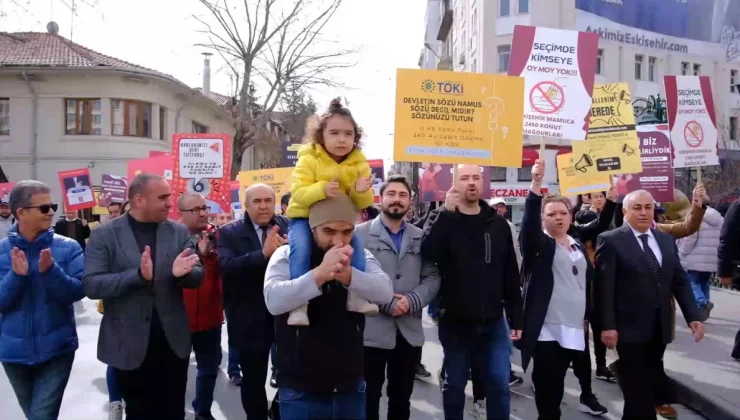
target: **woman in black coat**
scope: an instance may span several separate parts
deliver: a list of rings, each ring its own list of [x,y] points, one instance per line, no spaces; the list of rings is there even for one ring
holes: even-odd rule
[[[604,414],[608,411],[596,399],[591,390],[590,356],[588,350],[588,322],[592,308],[591,299],[591,290],[594,279],[593,267],[587,256],[586,249],[577,237],[594,238],[600,233],[608,229],[613,217],[615,191],[611,187],[607,203],[597,219],[587,225],[573,226],[569,199],[555,195],[543,199],[541,191],[541,182],[545,164],[539,160],[532,169],[533,181],[526,202],[520,237],[520,244],[523,257],[522,271],[524,280],[525,324],[522,338],[516,345],[521,350],[523,367],[527,369],[530,361],[534,356],[535,366],[532,374],[540,419],[559,418],[564,386],[563,382],[568,366],[572,361],[582,389],[579,410],[596,415]],[[583,306],[582,320],[573,320],[572,310],[567,317],[569,322],[552,322],[559,317],[554,314]],[[560,331],[564,331],[565,339],[561,340]],[[546,323],[548,316],[551,321]]]

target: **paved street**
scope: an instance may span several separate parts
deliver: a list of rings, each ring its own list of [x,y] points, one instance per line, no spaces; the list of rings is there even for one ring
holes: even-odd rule
[[[714,419],[740,419],[740,362],[733,360],[730,356],[737,331],[740,330],[740,292],[711,288],[710,299],[715,305],[710,317],[705,323],[705,337],[701,343],[695,343],[691,332],[679,311],[677,326],[676,340],[668,346],[665,356],[665,364],[668,375],[679,383],[679,392],[687,398],[691,398],[705,413],[706,417]]]
[[[107,395],[105,377],[105,366],[96,359],[96,343],[101,315],[97,313],[94,301],[84,300],[76,305],[77,320],[80,345],[62,408],[61,420],[106,420]],[[412,399],[412,419],[424,420],[443,419],[441,397],[436,379],[432,378],[424,382],[417,381]],[[221,377],[217,386],[213,414],[217,419],[232,420],[241,420],[245,418],[240,401],[238,388],[229,385],[225,372],[227,354],[224,352]],[[515,389],[512,395],[512,420],[532,420],[537,418],[530,378],[526,377],[525,384]],[[594,379],[594,389],[601,401],[610,411],[607,419],[619,419],[622,404],[621,395],[616,385]],[[436,327],[425,318],[427,342],[424,348],[424,362],[430,371],[436,372],[441,366],[442,350],[437,339]],[[566,393],[563,404],[563,418],[570,420],[587,419],[592,417],[578,412],[577,408],[580,391],[576,378],[569,372],[566,384]],[[3,372],[0,376],[0,406],[3,410],[2,419],[19,420],[23,419],[12,390]],[[194,358],[191,358],[188,388],[188,420],[192,418],[192,411],[189,405],[192,400],[196,370]],[[680,407],[680,420],[694,420],[704,418]],[[472,391],[469,385],[467,392],[472,406]],[[228,347],[224,328],[223,349]],[[268,394],[271,398],[275,391],[268,387]]]

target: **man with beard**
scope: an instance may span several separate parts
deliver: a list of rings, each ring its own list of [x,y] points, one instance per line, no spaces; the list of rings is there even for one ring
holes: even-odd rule
[[[264,276],[264,298],[267,308],[275,317],[275,339],[277,346],[277,380],[280,403],[281,418],[285,420],[306,419],[354,419],[365,418],[366,386],[364,379],[363,345],[363,331],[366,323],[364,314],[347,311],[346,302],[348,290],[380,306],[393,300],[393,288],[387,275],[370,252],[365,250],[366,268],[364,272],[352,268],[350,264],[353,248],[349,245],[354,232],[357,213],[351,200],[345,195],[316,202],[310,207],[308,221],[312,232],[311,271],[295,279],[291,279],[289,265],[290,247],[279,247],[273,253]],[[307,303],[310,328],[287,325],[289,312]]]
[[[480,367],[480,375],[483,382],[487,404],[486,412],[489,419],[502,419],[510,416],[509,375],[510,338],[517,341],[521,336],[523,319],[518,267],[510,228],[504,219],[484,201],[479,198],[482,187],[482,177],[478,166],[460,165],[454,176],[452,188],[447,192],[445,204],[435,217],[431,214],[422,247],[424,258],[437,264],[441,275],[439,337],[444,350],[445,379],[442,386],[445,419],[462,419],[465,403],[465,389],[470,373],[471,362]],[[507,324],[503,314],[504,301],[511,321],[512,332],[507,335]]]
[[[389,304],[379,306],[381,312],[375,316],[367,316],[364,336],[365,378],[367,385],[367,420],[379,419],[379,403],[387,372],[388,419],[410,419],[410,399],[413,389],[418,354],[424,342],[424,333],[421,321],[422,309],[437,295],[440,280],[436,266],[430,261],[423,261],[420,250],[422,230],[406,222],[404,218],[408,211],[411,189],[407,180],[401,176],[392,176],[380,188],[382,212],[378,218],[359,225],[356,229],[358,236],[378,261],[383,270],[392,280],[394,291],[393,299]]]

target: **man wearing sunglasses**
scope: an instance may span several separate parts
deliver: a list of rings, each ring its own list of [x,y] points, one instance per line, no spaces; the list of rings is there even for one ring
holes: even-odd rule
[[[197,373],[195,389],[195,398],[192,403],[195,414],[195,420],[215,420],[210,411],[222,356],[221,343],[223,316],[223,296],[221,280],[219,274],[216,247],[216,227],[208,223],[209,206],[201,194],[187,191],[177,199],[177,208],[182,222],[187,228],[191,236],[191,248],[199,257],[205,273],[200,288],[182,290],[188,315],[192,340],[197,366]]]
[[[51,223],[58,206],[53,203],[49,187],[39,181],[19,181],[12,190],[9,197],[10,208],[17,221],[5,238],[0,241],[0,314],[2,321],[0,332],[0,360],[26,417],[32,419],[57,419],[78,345],[73,304],[84,297],[82,279],[83,269],[83,252],[77,241],[54,234]]]
[[[184,418],[185,396],[191,341],[187,315],[183,299],[183,288],[199,288],[204,273],[197,256],[190,248],[190,236],[184,225],[166,219],[171,207],[171,194],[169,185],[164,177],[143,172],[132,179],[128,192],[130,210],[124,215],[100,226],[93,231],[86,250],[83,282],[87,296],[92,299],[104,299],[105,310],[99,333],[98,358],[104,363],[118,369],[121,392],[126,405],[126,420]]]

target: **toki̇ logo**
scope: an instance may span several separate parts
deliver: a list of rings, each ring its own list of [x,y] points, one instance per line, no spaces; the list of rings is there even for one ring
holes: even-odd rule
[[[427,79],[422,84],[421,88],[423,92],[428,93],[432,93],[452,95],[463,95],[464,91],[462,83],[458,82],[454,82],[444,81],[438,82]]]

